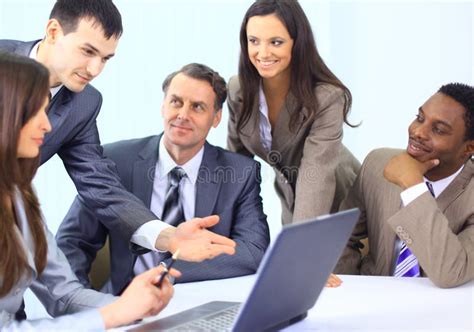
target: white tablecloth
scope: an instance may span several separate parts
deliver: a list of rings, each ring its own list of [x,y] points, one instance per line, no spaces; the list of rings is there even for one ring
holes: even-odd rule
[[[306,319],[285,329],[291,331],[311,330],[326,331],[340,330],[344,331],[356,329],[362,331],[392,330],[396,331],[407,330],[474,331],[474,281],[453,289],[441,289],[436,287],[426,278],[407,278],[352,276],[342,275],[343,284],[337,288],[325,288],[319,298],[315,306],[310,310]],[[204,303],[217,300],[226,301],[244,301],[254,281],[255,275],[229,279],[175,285],[175,294],[168,307],[156,317],[145,319],[143,323],[168,316]]]

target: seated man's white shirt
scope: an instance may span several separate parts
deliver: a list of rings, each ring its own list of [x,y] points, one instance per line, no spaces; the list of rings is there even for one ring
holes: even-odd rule
[[[435,198],[439,196],[449,185],[459,173],[464,169],[464,164],[460,169],[451,175],[443,179],[436,181],[430,181],[423,176],[423,182],[416,185],[408,188],[400,194],[403,206],[407,206],[409,204],[428,190],[426,182],[430,182],[433,189],[433,193]]]
[[[168,174],[174,167],[179,166],[185,171],[186,175],[181,181],[179,187],[179,195],[183,208],[185,220],[194,219],[195,209],[196,184],[204,151],[203,146],[194,157],[186,163],[182,165],[177,165],[171,157],[165,147],[162,139],[160,140],[159,155],[157,165],[155,169],[155,174],[150,208],[153,213],[158,216],[162,215],[166,193],[169,185]],[[146,254],[138,256],[137,260],[134,267],[134,272],[136,275],[149,269],[155,266],[159,254],[155,252],[151,252]]]

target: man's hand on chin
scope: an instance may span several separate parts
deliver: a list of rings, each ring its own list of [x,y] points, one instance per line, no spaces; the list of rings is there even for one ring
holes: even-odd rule
[[[434,159],[423,162],[421,162],[412,157],[408,153],[404,152],[392,158],[387,164],[384,169],[384,177],[389,181],[399,186],[403,189],[406,189],[422,182],[423,182],[423,175],[431,169],[437,166],[439,163],[439,159]]]
[[[169,227],[163,230],[158,237],[155,245],[158,250],[169,251],[173,254],[179,247],[180,251],[180,259],[186,261],[199,262],[207,259],[211,259],[219,255],[224,254],[234,255],[236,243],[232,240],[220,235],[211,232],[206,229],[213,226],[219,222],[219,218],[216,214],[202,218],[194,218],[188,221],[183,222],[176,227]]]

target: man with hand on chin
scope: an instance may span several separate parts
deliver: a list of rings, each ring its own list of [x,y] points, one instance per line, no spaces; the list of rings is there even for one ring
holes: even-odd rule
[[[357,207],[361,210],[360,219],[336,268],[336,273],[408,277],[427,276],[438,287],[454,287],[474,279],[474,191],[474,164],[471,159],[474,149],[474,88],[463,84],[452,83],[443,86],[421,106],[415,119],[409,127],[409,141],[406,151],[385,148],[373,151],[366,158],[352,189],[340,206],[341,210]],[[360,249],[364,247],[363,239],[368,240],[368,254],[362,257]]]

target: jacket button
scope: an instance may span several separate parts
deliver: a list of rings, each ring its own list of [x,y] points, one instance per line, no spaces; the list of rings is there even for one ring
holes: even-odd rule
[[[403,227],[401,226],[397,226],[396,231],[399,233],[403,231]]]

